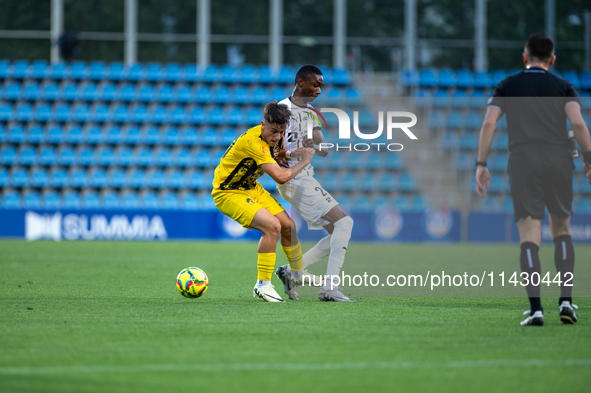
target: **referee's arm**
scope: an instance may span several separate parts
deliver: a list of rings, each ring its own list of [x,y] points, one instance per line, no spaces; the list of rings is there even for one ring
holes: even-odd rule
[[[497,106],[489,105],[480,132],[478,155],[477,163],[486,163],[492,142],[497,121],[502,115],[502,110]],[[477,193],[480,197],[484,197],[486,195],[486,191],[490,188],[490,174],[486,166],[481,165],[477,165],[476,174],[476,189]]]
[[[589,182],[591,183],[591,143],[589,131],[581,114],[580,103],[572,101],[565,104],[565,111],[570,121],[577,141],[582,150],[583,154],[584,164],[585,164],[584,169]]]

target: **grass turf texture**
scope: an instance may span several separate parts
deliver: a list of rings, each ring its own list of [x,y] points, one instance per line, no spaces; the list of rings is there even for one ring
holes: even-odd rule
[[[578,298],[580,322],[573,326],[559,324],[556,298],[544,298],[546,326],[520,328],[521,312],[528,307],[526,298],[480,297],[358,297],[358,303],[322,303],[313,297],[303,297],[300,301],[274,305],[253,299],[256,245],[252,243],[176,243],[40,242],[0,241],[0,392],[139,392],[198,391],[215,392],[388,391],[511,392],[589,391],[591,382],[590,298]],[[462,264],[477,255],[487,263],[508,263],[518,270],[518,248],[514,245],[479,246],[475,245],[380,245],[356,243],[351,245],[347,263],[363,255],[383,255],[385,260],[402,259],[401,263],[440,259],[445,267],[454,261]],[[207,293],[200,299],[185,299],[175,289],[176,274],[187,265],[201,267],[211,279]],[[543,267],[553,271],[553,246],[543,246],[540,254]],[[591,246],[576,246],[578,269],[591,259]],[[281,282],[273,278],[279,293],[283,294]],[[285,259],[278,253],[278,265]]]

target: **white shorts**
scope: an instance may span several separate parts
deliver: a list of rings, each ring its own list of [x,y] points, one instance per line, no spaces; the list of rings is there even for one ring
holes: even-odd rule
[[[318,181],[312,176],[299,176],[286,183],[277,185],[278,190],[284,199],[290,203],[299,213],[302,218],[307,222],[309,230],[318,230],[329,224],[330,222],[322,218],[333,208],[339,204],[335,199],[328,191],[324,190]]]

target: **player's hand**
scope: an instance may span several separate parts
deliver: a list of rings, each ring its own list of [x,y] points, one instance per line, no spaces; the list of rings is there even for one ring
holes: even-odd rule
[[[304,161],[311,162],[312,159],[315,153],[315,152],[314,148],[305,148],[303,149],[302,150],[302,160]]]
[[[276,162],[278,163],[280,167],[287,168],[289,168],[289,166],[286,159],[284,158],[275,158]]]
[[[487,168],[482,166],[478,166],[476,170],[476,176],[475,174],[476,184],[476,192],[481,198],[485,197],[487,192],[490,187],[490,174]]]
[[[303,149],[302,148],[298,148],[291,152],[290,153],[290,157],[293,158],[301,157]]]
[[[305,148],[313,148],[314,142],[313,144],[313,140],[308,138],[306,134],[302,140],[303,146]]]

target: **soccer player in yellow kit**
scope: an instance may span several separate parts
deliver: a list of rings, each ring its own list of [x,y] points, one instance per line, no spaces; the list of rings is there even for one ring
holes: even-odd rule
[[[278,240],[281,239],[281,246],[290,264],[290,268],[294,280],[301,280],[303,272],[301,247],[296,234],[295,225],[278,201],[258,183],[257,179],[266,172],[270,176],[279,184],[288,182],[310,163],[315,151],[311,148],[300,149],[296,154],[301,155],[302,161],[290,168],[283,168],[278,165],[275,159],[279,153],[279,143],[290,120],[291,113],[288,107],[275,101],[266,105],[264,112],[264,119],[261,124],[248,130],[232,143],[223,156],[215,172],[212,195],[216,205],[221,212],[249,229],[255,228],[262,232],[258,247],[257,272],[257,282],[253,290],[254,296],[269,302],[283,302],[271,283],[276,257],[275,253]]]

